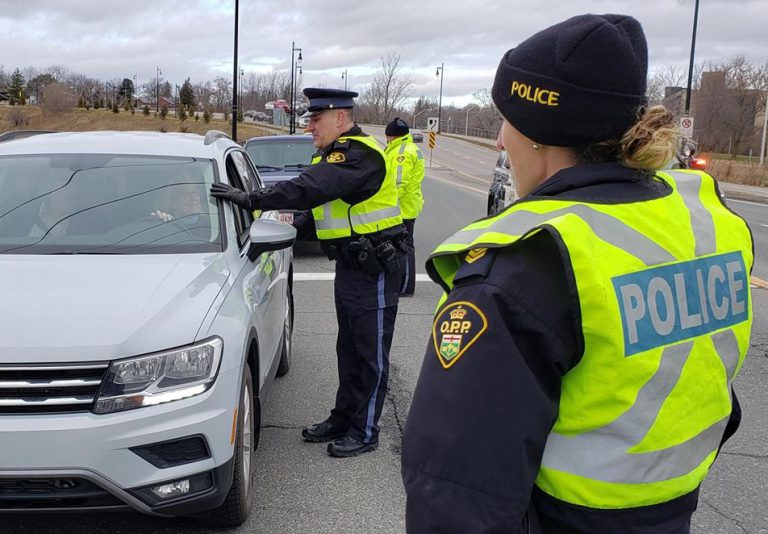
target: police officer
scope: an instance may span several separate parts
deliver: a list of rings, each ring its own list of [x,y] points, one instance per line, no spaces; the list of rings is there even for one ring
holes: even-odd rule
[[[414,231],[415,221],[421,212],[424,203],[421,185],[425,174],[425,162],[422,153],[413,141],[407,123],[397,116],[385,127],[385,133],[388,144],[385,150],[389,165],[395,167],[396,171],[399,203],[403,220],[408,236],[406,240],[407,252],[407,261],[405,265],[404,281],[400,294],[401,298],[413,296],[415,289],[415,258]]]
[[[409,532],[688,533],[700,486],[720,447],[736,428],[740,412],[731,384],[748,348],[752,317],[748,279],[753,260],[751,235],[746,223],[723,205],[712,177],[694,170],[661,171],[672,158],[678,137],[672,117],[661,105],[645,109],[647,50],[642,28],[634,18],[618,15],[581,15],[539,32],[502,56],[491,94],[503,118],[499,147],[507,150],[520,199],[498,215],[472,223],[441,244],[428,259],[427,272],[447,293],[439,306],[404,433],[402,471],[407,497],[406,521]]]
[[[303,92],[309,100],[307,131],[311,133],[318,151],[311,166],[296,178],[249,194],[221,183],[214,184],[211,189],[212,196],[228,200],[248,209],[273,210],[287,208],[311,210],[311,216],[297,219],[296,225],[301,235],[314,229],[328,258],[336,261],[334,294],[338,325],[337,350],[339,382],[334,408],[326,420],[303,429],[302,437],[309,442],[329,442],[328,454],[338,457],[348,457],[374,450],[378,447],[379,428],[378,423],[387,390],[390,349],[397,310],[401,271],[404,230],[398,206],[394,172],[388,172],[384,152],[373,138],[365,134],[354,122],[353,109],[355,92],[307,87]]]

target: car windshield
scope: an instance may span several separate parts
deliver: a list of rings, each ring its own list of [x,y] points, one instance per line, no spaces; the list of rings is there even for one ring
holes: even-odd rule
[[[245,148],[254,163],[261,171],[280,170],[286,167],[309,166],[315,151],[311,138],[303,138],[298,136],[296,140],[275,140],[253,141],[246,144]]]
[[[222,251],[219,210],[216,203],[209,198],[208,190],[214,179],[213,161],[190,158],[88,154],[53,154],[49,155],[17,155],[0,157],[0,253],[11,254],[153,254]]]

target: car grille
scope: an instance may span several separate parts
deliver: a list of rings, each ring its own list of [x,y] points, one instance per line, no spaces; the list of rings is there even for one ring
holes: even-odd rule
[[[76,478],[0,478],[0,510],[51,509],[65,509],[115,507],[123,507],[124,503],[98,486],[84,479]]]
[[[96,395],[109,364],[105,361],[79,364],[54,364],[48,365],[26,364],[0,365],[0,415],[40,413],[62,413],[89,411]]]

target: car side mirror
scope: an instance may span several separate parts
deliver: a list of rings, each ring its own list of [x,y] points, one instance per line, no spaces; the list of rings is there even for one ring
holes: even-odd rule
[[[291,225],[273,220],[263,219],[255,219],[251,225],[250,230],[250,244],[247,251],[247,255],[250,261],[255,261],[262,253],[290,248],[295,242],[297,233],[296,229]]]

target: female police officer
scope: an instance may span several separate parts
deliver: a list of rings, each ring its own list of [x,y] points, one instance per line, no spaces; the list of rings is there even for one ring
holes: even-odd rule
[[[402,469],[407,495],[407,525],[410,532],[581,532],[686,533],[697,503],[699,487],[724,440],[736,429],[739,411],[730,386],[747,350],[752,319],[748,277],[753,257],[748,225],[722,205],[714,180],[702,172],[659,170],[672,158],[677,137],[671,117],[663,107],[644,108],[647,67],[646,39],[638,22],[629,16],[584,14],[544,30],[504,54],[491,93],[504,119],[499,139],[508,152],[520,200],[496,216],[470,224],[438,247],[427,262],[428,273],[448,293],[436,312],[432,334],[404,433]]]

